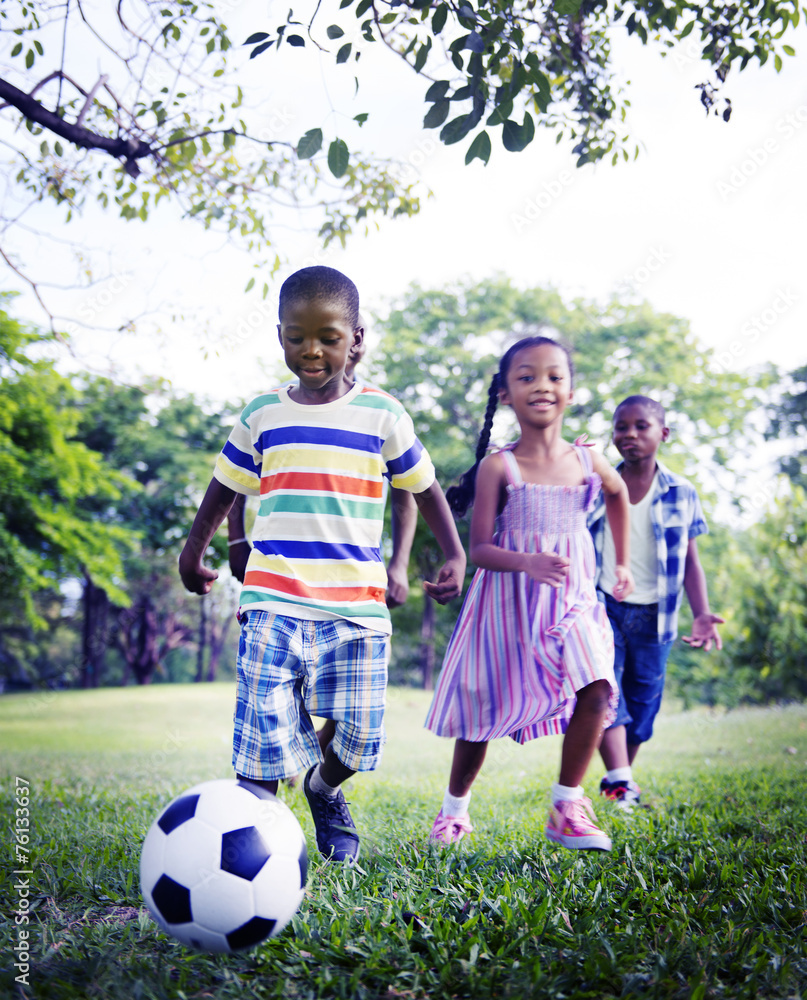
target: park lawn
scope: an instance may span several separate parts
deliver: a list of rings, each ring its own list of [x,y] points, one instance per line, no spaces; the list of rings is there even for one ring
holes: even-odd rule
[[[352,871],[324,864],[316,853],[310,817],[300,788],[280,792],[300,820],[312,850],[308,892],[297,916],[279,938],[237,957],[192,954],[158,931],[141,904],[137,875],[140,844],[156,813],[173,796],[196,781],[230,776],[231,683],[21,694],[0,698],[0,752],[7,859],[0,869],[2,884],[0,993],[40,998],[345,997],[365,998],[472,997],[522,998],[801,998],[807,991],[807,798],[807,707],[664,713],[635,770],[647,806],[628,816],[597,800],[598,763],[590,771],[586,788],[615,844],[610,854],[568,852],[548,844],[543,835],[548,786],[556,776],[561,740],[552,737],[520,748],[506,740],[492,744],[471,805],[475,832],[467,848],[441,853],[426,843],[445,786],[452,745],[422,730],[429,695],[409,689],[390,690],[387,746],[380,771],[355,778],[346,789],[364,846],[360,866]],[[31,821],[30,966],[24,993],[13,964],[21,893],[14,872],[14,780],[27,781]]]

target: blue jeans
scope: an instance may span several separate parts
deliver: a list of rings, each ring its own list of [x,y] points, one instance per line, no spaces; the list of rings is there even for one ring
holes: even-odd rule
[[[626,725],[627,744],[635,745],[645,742],[652,736],[654,720],[660,708],[665,679],[667,658],[673,641],[659,642],[657,625],[658,604],[639,605],[620,602],[605,594],[606,610],[614,632],[615,659],[614,670],[620,694],[617,716],[612,726]]]

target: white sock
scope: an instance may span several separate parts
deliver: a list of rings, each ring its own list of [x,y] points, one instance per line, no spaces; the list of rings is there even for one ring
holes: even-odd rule
[[[632,769],[630,765],[627,766],[615,768],[607,771],[606,778],[609,783],[613,783],[619,781],[632,781]]]
[[[320,773],[321,765],[317,765],[311,775],[309,782],[309,786],[313,792],[326,795],[332,797],[336,795],[340,786],[333,787],[326,784],[322,778]]]
[[[556,783],[552,785],[551,794],[553,804],[563,801],[575,801],[583,798],[584,791],[582,786],[570,787]]]
[[[458,818],[463,817],[467,814],[471,795],[470,790],[465,796],[457,797],[453,796],[447,788],[446,790],[442,807],[443,816],[449,816]]]

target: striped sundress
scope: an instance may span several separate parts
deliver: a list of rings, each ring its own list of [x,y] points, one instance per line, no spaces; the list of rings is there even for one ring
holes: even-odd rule
[[[557,553],[570,559],[569,574],[560,589],[536,582],[523,572],[500,572],[480,568],[476,572],[451,637],[425,726],[438,735],[480,742],[507,736],[522,744],[539,736],[564,733],[574,709],[577,691],[599,679],[608,680],[612,690],[606,726],[614,720],[619,693],[614,675],[613,633],[603,605],[598,602],[595,590],[595,553],[585,517],[601,490],[601,478],[593,471],[591,457],[585,447],[576,448],[586,482],[578,487],[524,483],[510,445],[501,452],[507,472],[507,502],[496,522],[495,544],[512,551]]]

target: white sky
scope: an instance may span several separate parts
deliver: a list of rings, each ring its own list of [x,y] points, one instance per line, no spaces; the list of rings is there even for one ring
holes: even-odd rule
[[[313,238],[290,229],[278,233],[278,249],[287,259],[268,300],[242,292],[254,266],[247,256],[169,210],[159,212],[148,224],[126,223],[91,208],[85,219],[62,228],[63,214],[43,206],[35,221],[56,235],[105,247],[90,257],[98,271],[112,270],[113,279],[86,292],[48,292],[55,310],[115,329],[143,310],[137,335],[76,332],[73,341],[82,363],[132,379],[148,374],[169,377],[177,389],[218,398],[244,398],[266,387],[261,365],[273,368],[280,359],[275,337],[276,293],[283,278],[298,267],[319,261],[344,270],[359,286],[364,312],[380,312],[413,281],[436,288],[467,275],[479,279],[500,272],[520,286],[555,286],[566,296],[604,299],[619,289],[650,301],[654,308],[688,318],[698,340],[716,350],[716,363],[738,369],[770,360],[790,369],[807,362],[807,266],[803,234],[807,220],[807,64],[804,27],[791,40],[798,53],[780,73],[751,66],[725,88],[735,107],[730,123],[705,115],[693,86],[709,76],[687,43],[663,61],[657,50],[616,35],[613,62],[621,77],[632,81],[630,132],[644,147],[636,162],[576,169],[572,152],[541,130],[524,153],[506,153],[495,132],[492,162],[464,167],[465,144],[439,147],[436,131],[422,131],[424,82],[378,46],[361,60],[363,87],[354,99],[353,72],[307,50],[265,55],[242,66],[239,79],[248,103],[258,105],[261,125],[292,141],[315,124],[339,134],[353,150],[359,146],[404,160],[433,192],[417,218],[382,222],[379,231],[353,238],[345,249],[320,250]],[[74,270],[67,254],[30,242],[27,249],[57,284],[69,284]],[[237,4],[231,19],[243,23],[243,36],[271,25],[254,12],[239,13]],[[45,321],[27,292],[14,308],[18,316]],[[360,111],[371,111],[371,121],[361,131],[350,119]],[[5,272],[5,288],[21,285]]]

